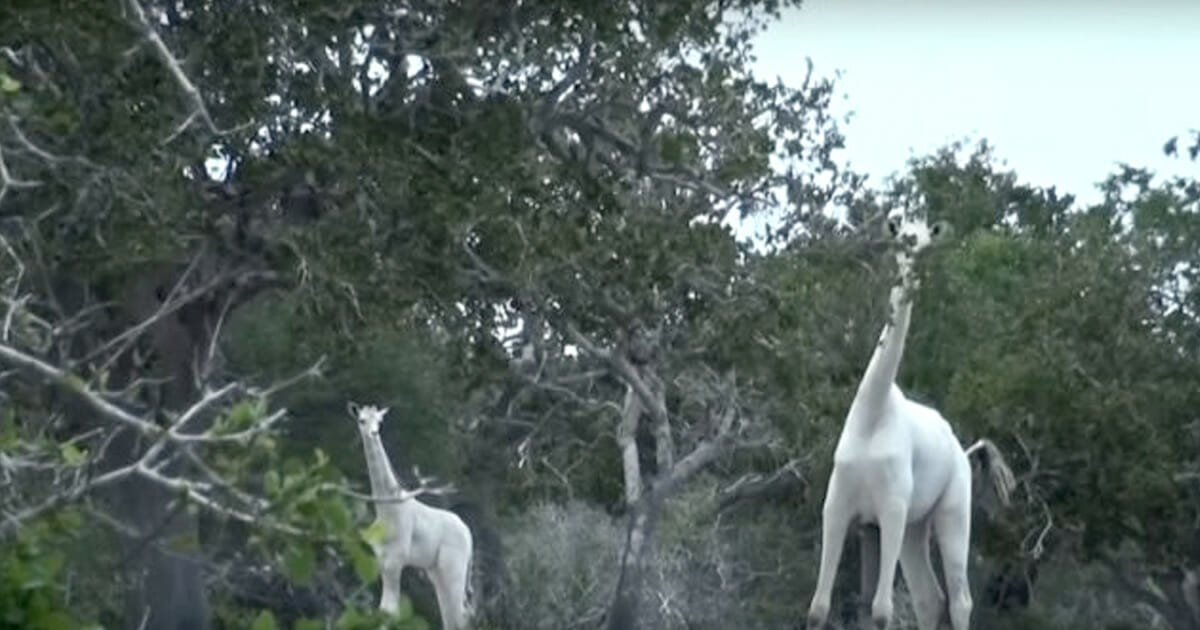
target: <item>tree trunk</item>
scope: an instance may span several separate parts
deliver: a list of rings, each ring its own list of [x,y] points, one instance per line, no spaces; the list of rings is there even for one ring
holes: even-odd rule
[[[636,630],[642,626],[642,599],[646,574],[653,561],[653,546],[657,523],[661,507],[661,500],[654,491],[649,491],[634,505],[630,515],[626,541],[614,600],[610,608],[607,626],[607,630]]]
[[[131,477],[108,492],[116,517],[139,531],[138,539],[125,539],[124,552],[134,568],[135,578],[125,601],[127,629],[208,630],[212,625],[211,607],[207,599],[201,554],[165,550],[159,542],[181,537],[202,544],[201,517],[187,513],[183,506],[172,502],[172,492],[139,477]],[[207,294],[163,317],[145,331],[150,356],[144,365],[135,365],[130,350],[115,362],[108,387],[119,390],[137,378],[149,376],[168,379],[163,385],[149,389],[141,401],[149,411],[186,409],[199,395],[196,371],[205,366],[212,336],[219,333],[217,325],[223,306],[228,306],[225,317],[261,289],[224,283]],[[110,338],[155,315],[183,273],[183,265],[162,265],[128,277],[112,297],[118,305],[111,330],[106,331]],[[126,433],[114,441],[105,464],[113,467],[129,464],[145,451],[144,437]],[[213,282],[228,266],[217,254],[207,253],[194,270],[189,285],[194,287]],[[225,304],[235,291],[239,299],[236,304]],[[195,423],[209,422],[210,418],[200,418]]]
[[[139,477],[131,477],[113,489],[110,495],[118,518],[139,530],[140,538],[124,540],[124,552],[133,567],[135,576],[125,603],[125,627],[171,630],[208,630],[211,626],[211,615],[200,559],[192,554],[164,551],[157,542],[179,536],[199,540],[198,521],[182,509],[171,509],[171,495],[167,490]],[[164,318],[146,332],[152,349],[149,367],[155,377],[171,378],[146,401],[148,407],[177,410],[186,408],[197,396],[192,373],[192,359],[196,352],[207,347],[204,329],[184,324],[200,305],[194,303]],[[178,278],[178,267],[171,266],[148,271],[129,280],[118,296],[120,312],[113,320],[117,325],[109,334],[113,336],[154,314]],[[126,465],[140,456],[144,448],[143,437],[126,433],[113,442],[109,458],[112,466]],[[110,387],[120,389],[145,373],[146,367],[134,365],[129,352],[117,361],[110,379]]]

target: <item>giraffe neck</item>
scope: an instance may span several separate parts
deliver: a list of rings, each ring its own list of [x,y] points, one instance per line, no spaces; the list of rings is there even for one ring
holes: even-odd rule
[[[400,487],[391,466],[379,435],[360,431],[367,463],[372,495],[377,496],[383,496],[398,493]]]
[[[398,494],[401,490],[401,488],[383,444],[381,434],[377,433],[372,436],[372,440],[377,451],[377,456],[380,462],[381,477],[384,493],[390,495]]]
[[[911,290],[917,286],[911,270],[911,262],[905,254],[899,254],[897,260],[900,271],[900,282],[892,287],[889,296],[889,319],[885,324],[878,343],[861,380],[853,406],[855,412],[850,415],[849,422],[858,424],[858,433],[870,433],[881,417],[883,409],[897,376],[904,349],[912,311]]]

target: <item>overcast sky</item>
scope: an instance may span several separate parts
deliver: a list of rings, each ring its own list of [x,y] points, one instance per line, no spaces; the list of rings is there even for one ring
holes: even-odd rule
[[[1057,187],[1087,202],[1100,197],[1093,187],[1121,162],[1150,167],[1160,174],[1198,174],[1200,165],[1164,157],[1160,148],[1169,137],[1200,125],[1200,0],[1149,0],[1144,2],[1011,0],[1006,2],[927,0],[908,2],[873,0],[807,0],[801,9],[790,11],[756,41],[756,73],[763,79],[781,78],[788,84],[799,85],[805,75],[804,57],[812,57],[817,74],[829,76],[842,69],[836,112],[855,112],[844,131],[848,146],[841,156],[878,186],[885,176],[903,169],[908,156],[925,154],[958,138],[987,139],[1024,182]]]

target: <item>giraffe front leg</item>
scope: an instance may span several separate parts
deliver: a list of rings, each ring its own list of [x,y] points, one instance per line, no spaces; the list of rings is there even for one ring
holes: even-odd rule
[[[852,516],[842,491],[838,472],[836,468],[830,480],[828,494],[823,509],[821,558],[816,589],[810,605],[807,620],[808,630],[818,630],[824,626],[830,609],[834,581],[843,550],[845,540]]]
[[[380,572],[382,584],[382,589],[379,607],[382,611],[393,615],[398,613],[401,593],[400,585],[404,564],[398,558],[385,556]]]
[[[872,619],[878,630],[886,630],[893,614],[893,592],[896,569],[906,528],[907,501],[897,498],[888,498],[881,507],[878,517],[880,534],[880,556],[879,579],[872,605]]]

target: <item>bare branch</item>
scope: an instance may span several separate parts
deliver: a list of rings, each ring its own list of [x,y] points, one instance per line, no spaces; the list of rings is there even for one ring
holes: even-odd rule
[[[719,419],[715,435],[700,442],[688,455],[681,459],[665,478],[655,485],[654,492],[666,496],[670,494],[680,485],[689,479],[702,469],[726,453],[732,441],[732,428],[738,413],[732,405],[726,408]]]
[[[744,475],[728,486],[720,491],[718,501],[714,511],[721,512],[739,501],[760,496],[784,487],[789,487],[797,483],[807,483],[799,469],[800,459],[791,459],[771,473],[765,476],[759,473],[751,473]]]
[[[98,488],[118,481],[133,474],[137,464],[131,465],[117,469],[91,479],[66,491],[57,493],[51,496],[38,505],[26,509],[16,514],[5,515],[4,520],[0,525],[0,540],[15,533],[23,523],[36,518],[57,508],[76,501],[88,493]]]
[[[177,434],[182,430],[193,420],[203,412],[215,404],[233,393],[239,389],[238,383],[230,383],[218,390],[210,392],[205,395],[182,414],[178,418],[168,429],[168,434]]]
[[[17,268],[17,275],[9,280],[12,284],[10,295],[7,300],[8,306],[4,319],[3,328],[0,332],[0,341],[8,343],[13,318],[18,309],[22,309],[28,298],[18,298],[20,288],[25,272],[25,266],[4,236],[0,233],[0,246],[13,260]]]
[[[208,481],[213,486],[230,493],[236,500],[259,509],[264,509],[270,504],[265,499],[251,495],[239,489],[223,478],[196,454],[192,449],[185,446],[182,450],[184,456],[191,465],[195,466]]]
[[[76,162],[84,166],[95,169],[100,168],[97,164],[82,156],[63,157],[52,153],[33,142],[24,132],[18,123],[20,119],[15,115],[10,115],[8,119],[10,127],[22,148],[45,162],[52,164],[59,164],[63,162]]]
[[[126,411],[106,400],[77,377],[27,354],[5,343],[0,343],[0,360],[27,371],[77,394],[92,409],[111,421],[128,426],[148,436],[158,435],[163,431],[158,426]]]
[[[31,181],[15,179],[10,175],[3,157],[3,148],[0,144],[0,203],[2,203],[5,196],[10,188],[15,189],[26,189],[39,187],[43,185],[41,181]]]
[[[224,516],[240,522],[258,527],[263,527],[291,535],[304,535],[303,531],[291,526],[275,522],[247,512],[221,504],[206,493],[212,488],[210,484],[185,480],[164,475],[140,462],[133,467],[135,473],[166,488],[182,493],[189,500],[215,514]]]
[[[1120,587],[1136,599],[1150,605],[1157,611],[1164,610],[1168,602],[1158,594],[1140,585],[1128,576],[1129,568],[1123,566],[1113,558],[1102,555],[1099,559],[1100,563],[1108,569]]]
[[[211,375],[223,327],[231,307],[240,294],[240,288],[234,288],[227,297],[216,322],[209,334],[209,345],[202,364],[195,372],[200,385],[207,383]]]
[[[133,14],[144,37],[151,43],[156,55],[183,91],[190,107],[190,111],[187,117],[162,144],[168,144],[189,127],[197,120],[203,122],[208,131],[217,136],[225,135],[246,126],[225,130],[218,128],[208,110],[200,91],[183,70],[181,65],[148,19],[138,0],[127,0],[127,5]]]
[[[549,113],[559,102],[565,93],[585,76],[591,61],[594,44],[594,28],[585,31],[579,50],[579,58],[567,71],[561,80],[541,98],[544,110],[543,116]]]
[[[268,398],[282,391],[290,388],[307,379],[320,379],[324,377],[324,369],[327,357],[323,354],[314,364],[297,374],[264,390],[250,389],[251,394],[259,397]]]
[[[176,443],[182,441],[196,440],[197,436],[182,434],[181,430],[201,413],[219,401],[228,396],[238,389],[238,385],[233,382],[220,389],[206,394],[176,419],[150,448],[146,452],[142,459],[147,462],[153,462],[164,449],[168,443]]]
[[[630,386],[637,394],[645,407],[656,421],[669,418],[668,412],[662,400],[655,396],[649,385],[641,377],[634,366],[626,359],[618,354],[598,347],[572,324],[567,322],[565,328],[568,338],[587,353],[604,362],[612,369],[614,373]]]
[[[103,371],[128,349],[137,339],[153,325],[187,305],[207,295],[229,280],[231,276],[227,274],[219,274],[207,283],[175,299],[168,297],[152,315],[101,345],[84,357],[79,363],[88,363],[121,343],[120,349],[109,357],[98,371]],[[200,257],[197,256],[176,285],[172,292],[181,287]]]
[[[423,484],[415,489],[406,489],[395,495],[379,495],[365,494],[354,491],[337,484],[326,483],[317,487],[319,491],[330,491],[356,499],[377,503],[402,503],[427,494],[434,495],[444,495],[451,494],[457,491],[454,485],[450,483],[433,486]]]

